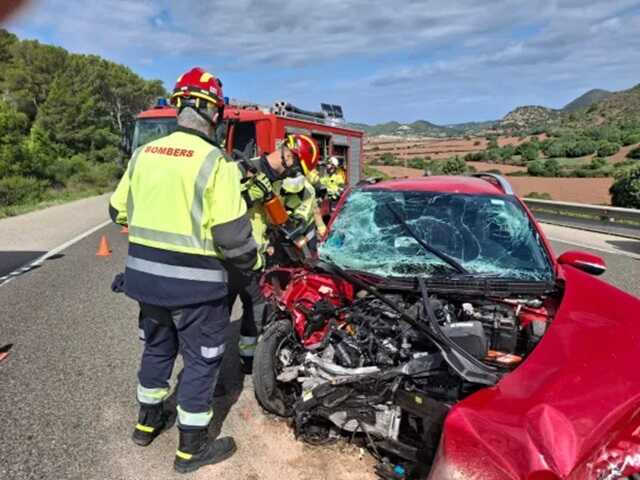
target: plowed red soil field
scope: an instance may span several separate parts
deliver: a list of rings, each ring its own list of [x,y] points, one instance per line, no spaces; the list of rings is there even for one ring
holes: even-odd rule
[[[524,197],[533,192],[550,193],[552,200],[592,204],[610,204],[609,188],[613,182],[613,178],[555,178],[533,177],[507,177],[518,195]],[[422,170],[400,167],[375,166],[375,168],[393,177],[416,177],[424,175]],[[493,168],[508,167],[510,166],[487,164]],[[477,170],[484,170],[478,167],[480,162],[471,163]]]

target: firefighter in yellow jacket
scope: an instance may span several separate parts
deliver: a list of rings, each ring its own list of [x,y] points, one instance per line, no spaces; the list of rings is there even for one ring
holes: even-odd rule
[[[227,271],[229,267],[248,273],[262,265],[241,191],[241,173],[236,163],[228,159],[212,139],[218,122],[222,119],[224,104],[221,82],[208,72],[194,68],[179,78],[171,98],[178,111],[178,128],[175,133],[140,147],[134,153],[110,203],[110,213],[114,221],[129,226],[129,251],[123,281],[119,287],[140,305],[139,332],[144,346],[138,378],[137,398],[140,405],[139,417],[133,433],[133,441],[140,446],[149,445],[161,431],[171,425],[172,416],[164,407],[164,401],[169,395],[169,381],[177,353],[182,354],[184,365],[177,391],[178,424],[180,437],[173,467],[180,473],[193,471],[204,465],[216,463],[231,456],[236,448],[232,438],[208,439],[207,428],[212,416],[213,394],[225,349],[226,330],[229,323]]]
[[[326,174],[320,178],[320,184],[326,188],[327,195],[332,202],[338,201],[345,187],[345,180],[344,175],[340,168],[340,163],[337,157],[331,157],[328,162]]]
[[[269,221],[262,205],[265,196],[272,193],[280,197],[289,215],[291,223],[315,247],[316,240],[315,219],[313,213],[315,206],[315,191],[303,174],[312,171],[318,162],[317,148],[310,138],[299,135],[292,135],[287,137],[281,146],[270,154],[244,161],[240,163],[243,174],[244,194],[249,210],[254,238],[262,252],[266,251],[269,241]],[[242,370],[247,374],[252,372],[255,348],[265,315],[266,303],[260,292],[258,275],[242,276],[231,269],[229,287],[229,309],[239,296],[242,303],[243,311],[240,332],[239,348]]]

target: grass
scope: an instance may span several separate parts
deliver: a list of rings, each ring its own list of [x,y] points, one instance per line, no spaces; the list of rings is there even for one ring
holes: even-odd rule
[[[364,178],[374,177],[383,179],[384,180],[390,179],[392,177],[385,173],[369,165],[365,165],[364,168]]]
[[[4,206],[0,206],[0,219],[20,215],[49,207],[103,194],[113,190],[116,184],[112,186],[104,187],[90,187],[58,190],[52,189],[48,190],[40,201],[18,205]]]

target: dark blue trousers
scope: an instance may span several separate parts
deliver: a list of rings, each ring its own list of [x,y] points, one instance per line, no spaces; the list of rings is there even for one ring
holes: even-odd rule
[[[141,304],[139,321],[140,335],[145,344],[138,376],[139,381],[138,398],[141,403],[147,403],[146,393],[157,391],[164,397],[168,392],[170,379],[176,357],[179,352],[183,358],[184,368],[179,381],[177,396],[179,419],[180,425],[198,427],[206,426],[212,414],[213,393],[218,377],[225,347],[228,326],[230,321],[227,299],[223,298],[218,300],[179,308],[171,308]]]

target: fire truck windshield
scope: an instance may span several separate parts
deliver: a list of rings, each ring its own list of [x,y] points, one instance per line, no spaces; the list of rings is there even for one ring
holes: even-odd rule
[[[177,124],[176,118],[144,118],[136,121],[132,142],[132,150],[134,150],[140,146],[167,135],[175,131]]]

